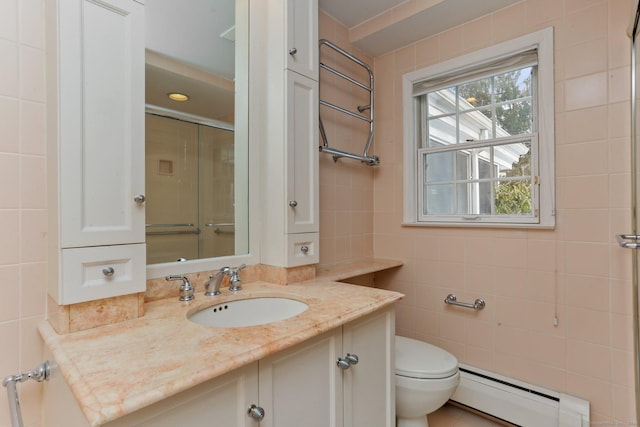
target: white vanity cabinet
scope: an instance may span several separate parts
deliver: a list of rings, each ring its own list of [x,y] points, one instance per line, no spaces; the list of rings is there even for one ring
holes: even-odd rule
[[[265,108],[257,114],[260,154],[264,168],[260,179],[262,216],[261,249],[261,263],[281,267],[291,267],[317,263],[319,259],[319,186],[318,163],[318,57],[317,0],[270,0],[251,3],[251,14],[262,18],[252,29],[253,47],[264,50],[264,55],[256,55],[252,68],[264,72],[262,83],[252,87],[252,92],[262,99]]]
[[[259,361],[259,401],[266,414],[259,427],[356,427],[360,426],[375,427],[395,427],[395,383],[394,378],[395,328],[393,308],[377,312],[348,324],[334,331]],[[356,364],[344,363],[348,355],[358,358]],[[338,366],[338,359],[343,360],[343,369]]]
[[[394,380],[395,328],[394,308],[389,306],[347,324],[228,373],[106,424],[105,427],[197,427],[201,426],[224,427],[395,427],[395,384]],[[87,422],[62,375],[54,373],[45,385],[45,427],[87,427]],[[348,355],[357,356],[358,363],[338,366],[338,359],[346,359]],[[248,409],[253,405],[255,409],[254,417],[249,416]],[[194,361],[194,363],[215,363],[215,361]],[[53,360],[52,354],[47,354],[48,359]]]
[[[131,415],[106,424],[104,427],[254,427],[258,424],[247,415],[247,407],[258,400],[258,363],[253,363],[244,367],[211,381],[193,388],[174,397],[142,409]]]
[[[48,170],[50,265],[50,294],[58,304],[63,305],[144,291],[146,278],[144,188],[144,5],[135,0],[46,0],[47,36],[47,117],[49,161]]]

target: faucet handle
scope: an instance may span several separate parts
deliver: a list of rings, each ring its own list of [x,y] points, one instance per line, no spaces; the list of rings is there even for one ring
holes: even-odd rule
[[[238,291],[242,289],[241,284],[241,280],[239,276],[239,270],[246,268],[246,264],[242,264],[238,266],[231,268],[229,273],[228,273],[230,277],[230,283],[229,290],[232,291]]]
[[[236,274],[236,276],[239,272],[239,270],[246,268],[246,264],[242,264],[236,267],[232,267],[230,270],[231,275],[232,274]]]
[[[182,284],[180,285],[179,292],[179,301],[191,301],[195,298],[194,294],[195,290],[188,277],[180,275],[171,275],[166,277],[166,281],[182,280]]]

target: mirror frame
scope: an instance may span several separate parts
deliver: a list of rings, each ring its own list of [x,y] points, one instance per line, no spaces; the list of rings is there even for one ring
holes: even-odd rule
[[[250,97],[250,93],[256,93],[250,89],[255,83],[250,81],[249,65],[252,61],[250,56],[258,54],[250,48],[250,35],[249,28],[250,16],[249,0],[236,0],[236,45],[235,70],[236,111],[243,111],[244,113],[235,115],[235,133],[236,141],[247,141],[247,144],[236,145],[236,154],[249,159],[245,164],[237,165],[235,169],[236,183],[235,188],[236,200],[240,200],[239,194],[246,200],[244,204],[236,202],[236,218],[242,215],[246,218],[247,228],[236,228],[236,233],[244,233],[236,235],[236,242],[241,241],[247,242],[247,254],[203,259],[196,259],[183,262],[175,262],[147,265],[147,280],[164,277],[171,274],[187,274],[217,270],[225,266],[236,266],[242,264],[252,265],[261,263],[259,254],[260,240],[259,219],[260,215],[257,191],[252,191],[258,183],[260,160],[259,148],[250,136],[254,135],[255,119],[253,127],[249,118],[254,111],[258,111],[255,100]]]

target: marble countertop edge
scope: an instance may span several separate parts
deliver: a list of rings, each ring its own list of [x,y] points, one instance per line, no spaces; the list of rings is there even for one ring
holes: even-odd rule
[[[245,284],[246,292],[221,299],[188,305],[179,303],[173,298],[148,303],[145,317],[66,335],[58,335],[47,321],[39,325],[40,333],[91,426],[99,426],[280,351],[392,304],[402,298],[402,294],[384,290],[333,282],[323,277],[314,280],[286,286],[257,282]],[[195,310],[221,302],[267,295],[278,295],[295,297],[310,304],[310,309],[293,319],[248,328],[210,328],[194,324],[186,319],[186,315]],[[188,354],[189,350],[201,354],[213,353],[217,358],[215,362],[202,365],[178,362],[175,354],[154,358],[148,368],[152,372],[161,370],[164,363],[173,367],[162,372],[161,379],[154,385],[154,379],[149,381],[134,369],[129,372],[119,372],[114,369],[96,367],[102,359],[107,360],[109,351],[123,342],[127,343],[142,334],[162,336],[162,331],[169,336],[177,331],[184,331],[185,337],[171,337],[171,342],[157,343],[159,353],[168,353],[176,349],[198,361],[198,355]],[[125,349],[112,356],[121,360],[108,360],[115,368],[128,362]],[[222,341],[229,348],[213,351]],[[77,356],[85,344],[88,355]],[[118,376],[139,376],[139,378],[108,378]],[[137,345],[144,348],[142,343],[132,343],[134,353]],[[358,301],[352,304],[344,304],[346,299]],[[95,361],[91,356],[95,352]]]

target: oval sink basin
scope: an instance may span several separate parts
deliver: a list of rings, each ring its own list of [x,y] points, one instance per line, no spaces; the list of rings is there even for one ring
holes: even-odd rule
[[[261,325],[283,320],[297,315],[308,309],[308,305],[303,302],[293,299],[278,297],[260,297],[230,301],[206,308],[189,315],[188,319],[200,325],[218,327],[241,327]]]

